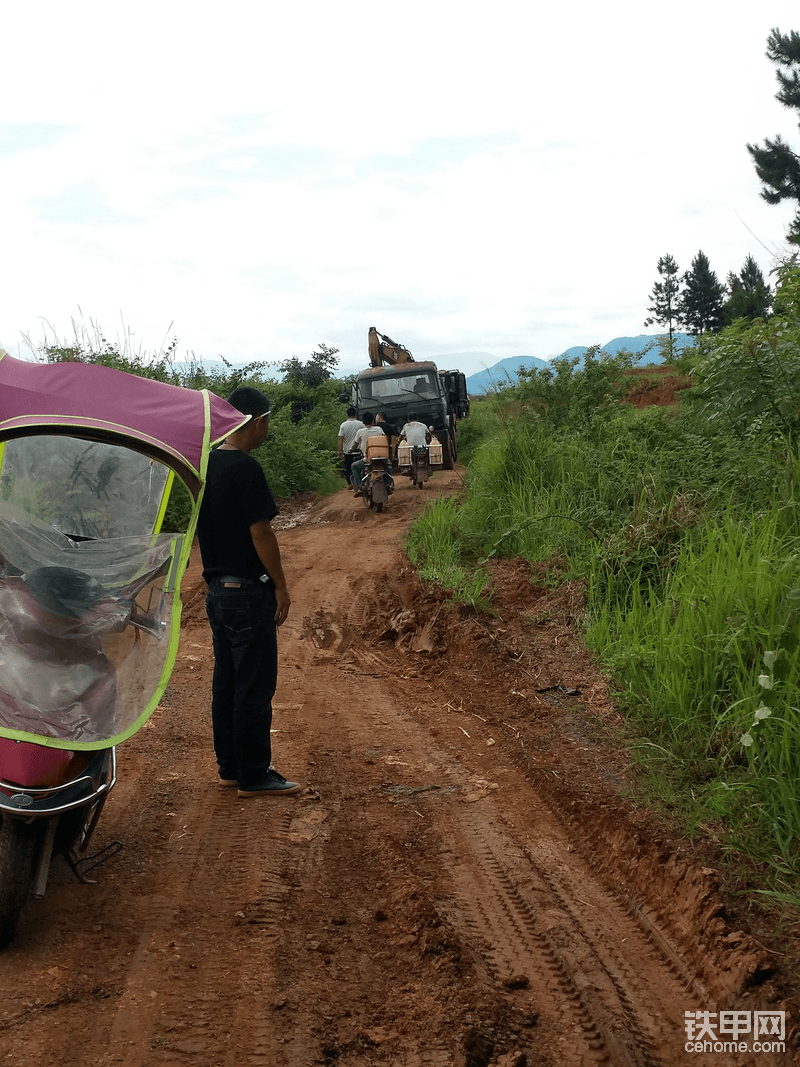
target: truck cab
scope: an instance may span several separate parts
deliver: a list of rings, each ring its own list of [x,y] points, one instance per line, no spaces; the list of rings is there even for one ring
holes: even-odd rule
[[[455,413],[451,413],[447,388],[435,364],[431,362],[410,362],[395,366],[371,367],[360,372],[352,386],[351,402],[360,418],[368,411],[375,415],[383,411],[388,419],[399,431],[408,419],[409,414],[415,413],[419,421],[432,428],[442,446],[443,463],[444,469],[452,469],[456,454]]]

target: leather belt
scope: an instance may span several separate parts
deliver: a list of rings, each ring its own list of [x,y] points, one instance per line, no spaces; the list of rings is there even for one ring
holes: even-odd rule
[[[234,585],[245,586],[262,584],[259,580],[251,578],[245,578],[233,575],[225,575],[212,578],[210,584],[219,585]]]

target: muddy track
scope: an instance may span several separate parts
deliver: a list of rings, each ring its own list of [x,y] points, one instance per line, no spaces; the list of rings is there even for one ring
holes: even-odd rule
[[[769,952],[745,931],[731,928],[711,873],[618,798],[616,786],[627,772],[598,723],[605,711],[602,683],[546,597],[511,567],[497,573],[498,619],[476,619],[422,590],[400,554],[400,539],[423,494],[401,485],[385,515],[374,516],[345,493],[307,510],[302,522],[279,532],[295,603],[281,638],[274,744],[277,768],[306,785],[300,797],[244,801],[216,785],[208,719],[210,644],[197,565],[190,572],[179,662],[169,692],[150,725],[119,750],[120,778],[98,832],[100,846],[119,838],[125,848],[94,873],[97,885],[82,886],[58,863],[45,900],[28,904],[19,941],[1,956],[0,1063],[33,1066],[68,1062],[131,1067],[303,1067],[307,1064],[387,1064],[408,1067],[593,1067],[669,1067],[684,1063],[777,1064],[798,1062],[794,1053],[685,1053],[684,1011],[795,1009],[771,971]],[[458,474],[438,475],[432,488],[457,491]]]

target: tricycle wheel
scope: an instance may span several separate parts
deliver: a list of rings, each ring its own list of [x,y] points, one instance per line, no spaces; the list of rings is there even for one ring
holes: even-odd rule
[[[5,815],[0,826],[0,949],[5,948],[15,936],[20,915],[27,898],[32,875],[34,853],[38,834],[36,822],[27,823],[19,819]]]

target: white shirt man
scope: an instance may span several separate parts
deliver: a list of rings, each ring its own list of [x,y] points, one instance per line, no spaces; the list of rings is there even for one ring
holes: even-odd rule
[[[426,426],[417,420],[415,415],[411,414],[408,421],[403,427],[400,432],[400,437],[406,441],[412,448],[415,446],[425,446],[428,442],[428,430]]]
[[[360,451],[360,456],[352,463],[351,472],[351,483],[355,492],[356,486],[361,484],[366,466],[365,456],[366,452],[366,440],[370,437],[378,435],[385,437],[384,431],[378,426],[374,424],[374,418],[369,412],[364,415],[364,426],[357,432],[350,452]]]
[[[355,407],[348,407],[347,412],[347,419],[339,426],[338,441],[338,455],[343,464],[343,472],[346,482],[350,485],[352,463],[356,457],[351,451],[357,433],[364,427],[364,423],[356,417],[356,411]]]

